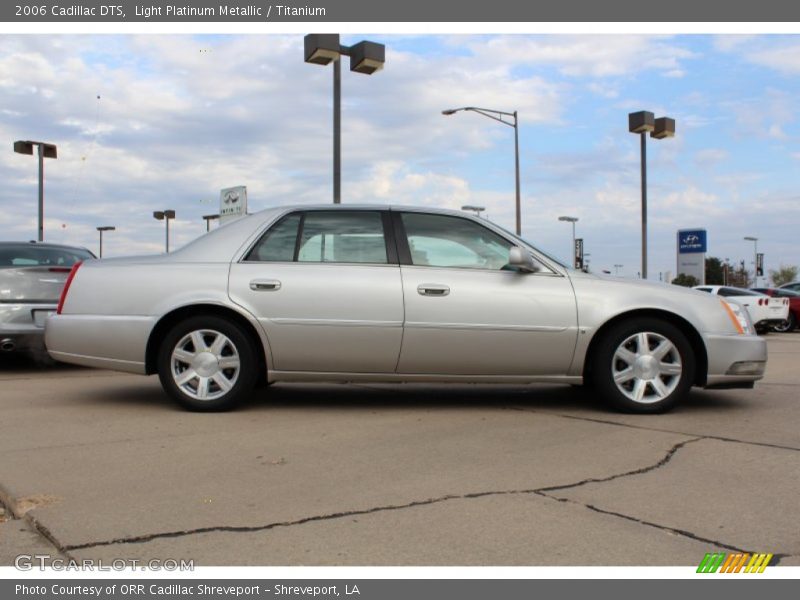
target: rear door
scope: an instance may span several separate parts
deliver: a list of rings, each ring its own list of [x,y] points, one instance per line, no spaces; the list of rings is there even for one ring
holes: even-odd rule
[[[394,241],[386,232],[388,212],[376,210],[339,210],[299,211],[286,215],[266,232],[242,261],[232,265],[229,286],[229,297],[256,315],[267,334],[275,370],[344,373],[394,373],[400,350],[403,316],[403,294]]]

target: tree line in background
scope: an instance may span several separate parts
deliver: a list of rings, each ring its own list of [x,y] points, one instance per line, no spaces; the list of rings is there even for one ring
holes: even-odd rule
[[[754,285],[752,274],[746,268],[744,259],[734,264],[716,257],[707,257],[705,261],[705,285],[723,285],[742,288],[748,288]],[[797,280],[799,268],[794,265],[786,266],[782,265],[776,270],[769,270],[769,276],[773,286],[777,287]],[[700,284],[696,277],[690,275],[680,274],[671,283],[687,287],[692,287]]]

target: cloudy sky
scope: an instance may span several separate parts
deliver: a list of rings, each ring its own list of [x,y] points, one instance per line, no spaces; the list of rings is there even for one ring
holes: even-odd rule
[[[347,45],[365,38],[387,44],[386,69],[369,77],[343,70],[343,201],[460,207],[465,204],[486,205],[489,218],[510,229],[514,222],[513,130],[472,112],[443,117],[442,109],[470,105],[519,112],[524,238],[563,257],[569,253],[571,230],[558,216],[575,215],[594,271],[624,264],[620,274],[634,277],[639,269],[639,139],[627,131],[627,112],[646,110],[676,118],[678,133],[672,140],[649,140],[650,276],[675,270],[675,236],[678,228],[707,227],[711,255],[752,263],[752,244],[741,239],[746,235],[759,237],[768,268],[800,263],[800,36],[461,35],[411,36],[369,34],[342,38]],[[331,201],[331,69],[303,63],[302,35],[101,35],[3,35],[0,39],[0,132],[8,151],[0,153],[0,240],[36,238],[36,160],[11,152],[14,139],[32,139],[57,143],[59,159],[46,161],[46,240],[84,245],[97,252],[97,225],[117,225],[103,246],[106,256],[163,252],[163,224],[152,219],[152,211],[172,207],[178,212],[172,235],[179,245],[205,232],[201,215],[217,212],[220,188],[246,184],[251,211],[283,204]]]

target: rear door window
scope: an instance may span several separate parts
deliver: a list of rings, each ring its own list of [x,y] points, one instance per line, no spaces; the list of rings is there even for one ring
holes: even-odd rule
[[[288,215],[267,231],[244,260],[267,262],[284,261],[322,263],[353,263],[384,264],[389,263],[382,215],[380,211],[355,211],[338,210],[334,211],[310,211]]]

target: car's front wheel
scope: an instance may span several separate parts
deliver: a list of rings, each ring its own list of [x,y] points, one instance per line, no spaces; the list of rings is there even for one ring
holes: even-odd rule
[[[648,413],[663,412],[672,408],[676,402],[686,397],[694,380],[695,365],[693,351],[685,335],[678,328],[667,322],[654,318],[637,318],[617,324],[603,336],[595,350],[591,362],[591,379],[596,389],[610,404],[625,412]]]
[[[780,333],[785,333],[790,332],[794,330],[797,324],[796,318],[794,314],[790,312],[787,319],[778,324],[773,326],[773,330]]]
[[[174,326],[165,337],[161,345],[158,358],[158,372],[161,383],[166,392],[186,408],[196,411],[217,411],[230,409],[250,394],[258,377],[257,355],[248,336],[236,323],[224,318],[213,316],[196,316],[181,322]]]

